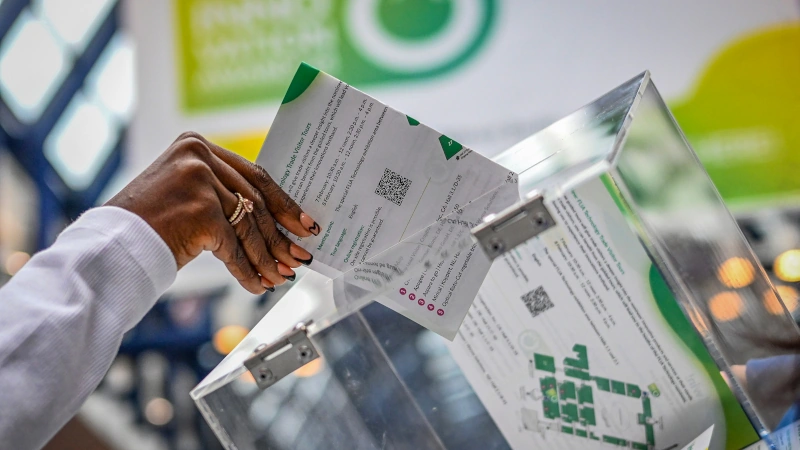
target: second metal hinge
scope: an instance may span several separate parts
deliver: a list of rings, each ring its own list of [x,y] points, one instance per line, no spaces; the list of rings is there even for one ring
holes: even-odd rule
[[[556,225],[554,220],[544,203],[542,195],[533,195],[497,214],[492,214],[484,218],[484,222],[471,230],[472,235],[478,242],[488,257],[492,260],[521,244],[533,238]]]

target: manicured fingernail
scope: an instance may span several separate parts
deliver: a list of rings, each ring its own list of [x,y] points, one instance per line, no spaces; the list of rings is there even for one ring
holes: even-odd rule
[[[304,259],[296,258],[299,262],[306,266],[310,266],[313,260],[313,256],[309,256],[309,258],[308,259]]]
[[[300,218],[301,224],[310,232],[314,235],[318,235],[320,233],[321,229],[317,222],[312,218],[305,213],[301,213]]]
[[[277,266],[278,271],[286,280],[290,281],[294,281],[296,277],[296,275],[294,271],[288,266],[282,263],[278,263]]]
[[[311,254],[307,251],[301,247],[293,243],[291,243],[289,251],[290,255],[300,262],[307,260],[309,264],[313,258]]]
[[[267,287],[266,290],[270,292],[274,292],[275,290],[275,288],[273,287]]]
[[[271,285],[272,283],[262,277],[261,280],[262,287],[264,287],[267,291],[272,292],[276,291],[275,290],[275,288]]]

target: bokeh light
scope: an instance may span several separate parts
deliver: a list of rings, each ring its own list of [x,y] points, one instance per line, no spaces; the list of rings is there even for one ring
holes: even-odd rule
[[[172,403],[163,398],[158,397],[150,400],[147,403],[144,411],[145,419],[150,423],[157,426],[161,426],[165,425],[171,421],[174,415],[174,411]]]
[[[119,355],[115,360],[106,374],[104,381],[104,386],[108,388],[117,395],[124,395],[132,391],[135,387],[136,382],[135,375],[135,367],[133,362],[130,357],[123,355]]]
[[[800,281],[800,249],[793,249],[780,254],[776,259],[774,263],[774,271],[777,277],[782,280],[788,282],[796,282]]]
[[[68,58],[63,45],[54,34],[46,22],[37,18],[29,12],[23,12],[3,39],[0,49],[0,94],[17,117],[26,122],[32,122],[36,120],[67,73],[71,62]]]
[[[295,370],[294,374],[299,377],[311,377],[319,373],[322,368],[324,364],[323,360],[321,357],[314,360]]]
[[[244,372],[240,377],[241,382],[249,383],[256,383],[256,381],[254,377],[251,372],[247,371],[248,372]]]
[[[797,308],[798,302],[798,296],[800,295],[796,289],[790,286],[782,286],[776,286],[777,293],[790,313]],[[784,313],[784,310],[778,298],[772,290],[769,290],[764,293],[763,300],[765,309],[771,314],[780,315]]]
[[[235,325],[229,325],[221,328],[213,335],[213,345],[216,351],[223,355],[227,355],[245,338],[249,331],[246,327]]]
[[[755,270],[753,264],[747,259],[739,257],[732,257],[725,261],[718,269],[717,274],[720,281],[726,286],[732,288],[742,288],[752,283],[755,277]]]
[[[734,320],[740,316],[744,306],[744,303],[741,297],[735,292],[726,291],[715,295],[709,301],[708,306],[714,318],[722,322]]]
[[[7,258],[5,262],[5,269],[8,274],[14,276],[30,259],[30,255],[24,252],[12,252]]]

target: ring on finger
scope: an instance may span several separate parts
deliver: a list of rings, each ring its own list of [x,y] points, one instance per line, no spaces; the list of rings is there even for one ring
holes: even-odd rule
[[[254,205],[252,201],[242,196],[240,193],[236,192],[235,194],[238,199],[238,203],[236,208],[232,216],[228,219],[230,224],[235,225],[239,223],[245,216],[247,214],[252,212],[254,208]]]

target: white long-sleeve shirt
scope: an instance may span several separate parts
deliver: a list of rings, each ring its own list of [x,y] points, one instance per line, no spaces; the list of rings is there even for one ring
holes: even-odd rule
[[[35,255],[0,291],[0,448],[20,450],[41,448],[78,410],[85,399],[99,384],[117,353],[123,334],[137,324],[175,279],[177,270],[174,256],[161,238],[143,219],[128,211],[114,207],[102,207],[88,211],[65,230],[51,247]]]

